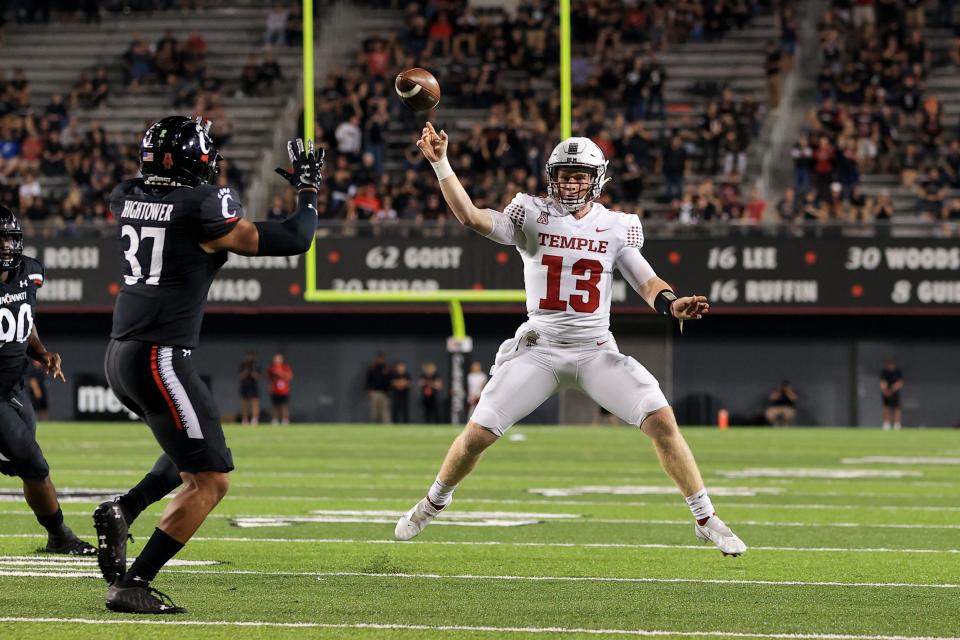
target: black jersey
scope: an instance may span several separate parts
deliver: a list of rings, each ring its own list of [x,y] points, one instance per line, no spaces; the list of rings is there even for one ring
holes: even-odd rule
[[[44,272],[41,262],[23,255],[19,268],[9,274],[7,282],[0,282],[0,393],[5,394],[20,384],[29,365],[29,360],[26,355],[29,337],[34,325],[34,312],[37,290],[43,284]]]
[[[110,196],[110,208],[117,221],[123,284],[115,305],[111,338],[118,340],[131,340],[192,348],[197,345],[208,291],[214,277],[227,258],[227,252],[206,253],[199,244],[222,237],[231,231],[244,213],[237,194],[231,188],[206,185],[195,187],[160,188],[146,185],[141,177],[119,183]]]

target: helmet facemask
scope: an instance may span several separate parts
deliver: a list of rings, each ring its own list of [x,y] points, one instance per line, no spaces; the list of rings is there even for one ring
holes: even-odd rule
[[[607,176],[607,162],[601,149],[588,138],[574,137],[565,139],[555,147],[549,157],[545,167],[548,195],[560,209],[569,214],[575,213],[599,197],[605,184],[610,180]],[[589,180],[583,180],[583,175],[577,176],[577,182],[572,182],[569,178],[577,174],[585,174]],[[565,172],[562,181],[560,172]]]
[[[564,210],[569,213],[574,213],[599,196],[602,188],[596,167],[577,164],[559,164],[549,167],[547,178],[547,187],[548,195]],[[582,173],[589,177],[588,181],[573,181],[569,178]],[[560,171],[566,171],[565,179],[561,180]]]
[[[21,262],[23,250],[23,235],[22,230],[18,229],[0,228],[0,271],[12,271],[18,268]]]

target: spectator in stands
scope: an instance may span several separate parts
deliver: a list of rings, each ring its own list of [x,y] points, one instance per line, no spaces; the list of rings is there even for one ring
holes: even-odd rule
[[[126,84],[131,92],[135,93],[139,92],[141,85],[149,79],[154,69],[154,63],[148,47],[136,34],[124,55]]]
[[[389,391],[391,386],[391,372],[384,353],[379,351],[368,368],[366,378],[366,389],[371,423],[389,424],[391,420],[391,408]]]
[[[284,355],[278,352],[274,354],[271,366],[267,369],[267,374],[270,381],[272,406],[273,411],[271,424],[276,425],[281,424],[285,425],[289,424],[289,409],[290,383],[293,377],[292,367],[286,363]]]
[[[810,144],[807,135],[801,135],[791,152],[794,163],[794,184],[796,191],[803,193],[811,187],[811,176],[814,164],[814,149]]]
[[[348,159],[354,161],[359,159],[362,146],[362,133],[360,127],[360,123],[361,119],[359,115],[353,115],[348,119],[340,123],[335,132],[338,152]]]
[[[960,234],[960,197],[953,197],[950,201],[947,207],[942,210],[941,217],[942,224],[941,233],[947,237],[953,237]]]
[[[435,364],[431,362],[425,362],[421,368],[421,372],[418,382],[424,423],[439,423],[441,419],[440,395],[443,388],[443,382],[438,373]]]
[[[177,74],[180,70],[180,58],[178,42],[175,37],[172,29],[166,29],[162,37],[154,47],[154,67],[159,78],[165,78],[170,74]]]
[[[924,220],[932,221],[940,219],[945,195],[945,190],[938,170],[934,167],[930,167],[926,174],[925,179],[914,189],[918,196],[917,209],[917,214],[923,216]]]
[[[244,96],[256,96],[258,88],[258,66],[256,56],[250,53],[241,71],[240,84],[240,94]]]
[[[286,30],[286,44],[289,46],[300,46],[302,43],[303,30],[302,21],[302,6],[300,2],[293,1],[290,5],[287,21]]]
[[[289,14],[288,9],[284,7],[283,3],[275,0],[273,6],[267,14],[266,19],[264,40],[265,44],[283,46],[287,44],[287,25]]]
[[[794,222],[797,218],[800,207],[796,198],[796,194],[795,190],[791,188],[787,188],[784,192],[783,196],[776,206],[776,222],[783,224],[789,224]]]
[[[109,80],[105,66],[98,66],[95,71],[92,81],[92,91],[89,97],[91,107],[101,107],[105,105],[110,93]]]
[[[687,153],[683,146],[683,142],[679,133],[673,133],[669,143],[662,151],[662,171],[664,179],[664,197],[668,201],[681,197],[683,193],[686,168]]]
[[[409,423],[410,419],[409,414],[409,399],[411,384],[411,378],[405,362],[401,361],[397,361],[392,368],[390,380],[390,402],[392,422],[396,424],[400,424]]]
[[[942,159],[939,165],[942,180],[952,188],[960,188],[960,139],[952,139],[949,145],[947,152]]]
[[[775,109],[779,106],[782,90],[782,55],[780,50],[773,41],[767,42],[766,51],[765,68],[767,89],[768,108]]]
[[[886,361],[880,376],[880,387],[882,396],[883,414],[883,427],[884,431],[892,429],[900,430],[902,422],[902,414],[900,392],[904,386],[903,375],[892,358],[891,358]]]
[[[260,410],[259,381],[261,373],[256,351],[249,351],[240,365],[238,370],[239,386],[241,401],[241,424],[256,426],[259,420]]]
[[[449,15],[447,11],[438,11],[430,24],[428,32],[428,41],[427,48],[425,52],[425,57],[431,57],[435,55],[448,56],[451,50],[452,39],[454,32],[454,26],[451,24]]]
[[[783,380],[777,389],[773,390],[768,396],[768,405],[764,414],[768,423],[773,426],[790,426],[793,422],[796,416],[796,407],[798,399],[798,395],[793,389],[789,381]]]
[[[746,204],[744,214],[744,222],[751,224],[759,224],[765,221],[767,206],[767,201],[761,197],[759,189],[755,188],[751,191],[750,201]]]
[[[282,70],[280,66],[275,59],[273,53],[272,48],[268,46],[264,51],[264,58],[257,71],[258,94],[268,96],[275,95],[278,83],[283,79]]]
[[[646,114],[648,118],[664,118],[666,114],[664,98],[665,85],[667,78],[666,68],[656,58],[655,54],[651,53],[644,66],[644,85],[647,95]]]
[[[913,187],[915,181],[921,167],[922,157],[914,144],[908,142],[898,162],[899,166],[902,186],[907,187]]]

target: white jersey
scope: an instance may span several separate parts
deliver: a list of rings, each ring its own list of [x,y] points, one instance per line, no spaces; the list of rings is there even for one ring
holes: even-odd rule
[[[640,255],[643,239],[642,226],[637,216],[609,210],[595,201],[588,213],[579,219],[563,211],[549,199],[518,193],[503,213],[513,225],[512,240],[523,259],[528,325],[547,338],[562,341],[584,341],[608,335],[613,271],[618,267],[634,286],[655,275]],[[506,221],[498,215],[489,238],[499,242],[508,242],[509,230],[502,228]],[[631,263],[631,269],[623,269],[624,260]],[[635,268],[639,261],[643,268]]]

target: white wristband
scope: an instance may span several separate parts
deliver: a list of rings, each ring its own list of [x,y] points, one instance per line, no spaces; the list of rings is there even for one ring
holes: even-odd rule
[[[439,181],[441,181],[455,174],[446,156],[445,156],[436,162],[430,162],[433,168]]]

